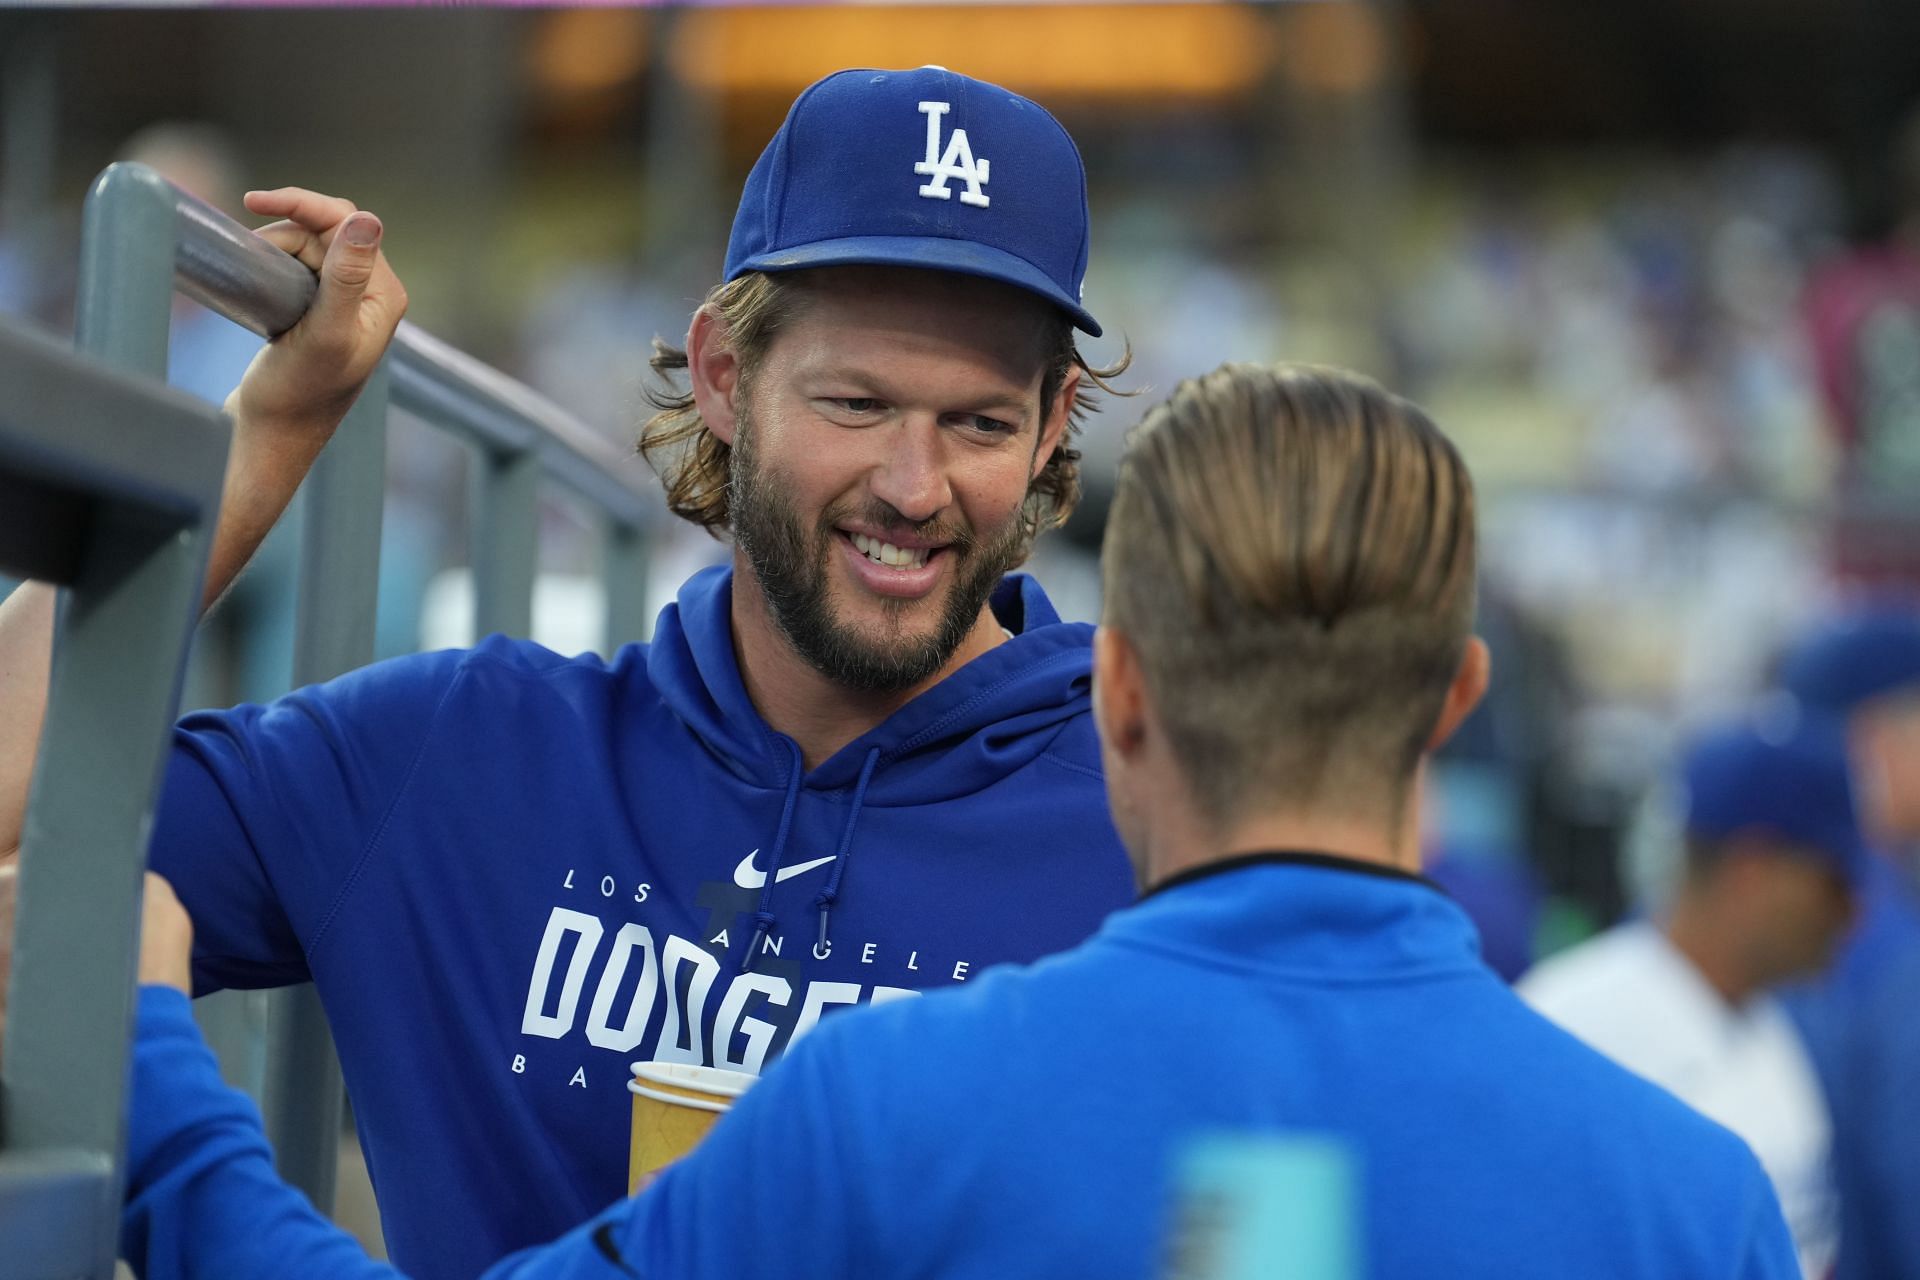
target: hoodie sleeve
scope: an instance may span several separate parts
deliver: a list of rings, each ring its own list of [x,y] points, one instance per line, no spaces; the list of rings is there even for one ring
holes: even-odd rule
[[[270,704],[188,715],[175,729],[150,852],[150,865],[170,880],[195,922],[194,977],[196,992],[281,985],[308,980],[307,955],[323,934],[333,906],[361,860],[373,849],[385,818],[402,792],[446,696],[458,680],[464,653],[451,651],[393,659],[290,694]]]
[[[168,987],[145,986],[139,989],[127,1153],[128,1180],[121,1224],[121,1255],[144,1280],[201,1280],[272,1275],[287,1280],[400,1280],[400,1273],[370,1260],[353,1239],[323,1219],[304,1196],[278,1179],[256,1109],[245,1096],[226,1086],[194,1023],[187,996]]]
[[[200,1037],[186,996],[168,987],[146,986],[139,990],[127,1154],[128,1182],[121,1222],[121,1255],[142,1280],[223,1280],[271,1276],[278,1280],[406,1280],[398,1270],[369,1258],[354,1239],[322,1217],[301,1193],[279,1180],[254,1104],[221,1081],[216,1062]],[[608,1219],[628,1206],[623,1203],[551,1244],[515,1255],[490,1268],[481,1280],[633,1280],[635,1273],[612,1260],[601,1242]]]

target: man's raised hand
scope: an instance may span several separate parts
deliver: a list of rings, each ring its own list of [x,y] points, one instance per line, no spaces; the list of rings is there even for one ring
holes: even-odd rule
[[[364,386],[392,338],[408,304],[405,290],[380,250],[382,226],[378,218],[346,200],[296,187],[246,193],[245,205],[253,213],[280,218],[255,232],[318,273],[320,282],[312,305],[297,325],[266,347],[255,359],[228,405],[238,423],[325,437],[331,433]]]

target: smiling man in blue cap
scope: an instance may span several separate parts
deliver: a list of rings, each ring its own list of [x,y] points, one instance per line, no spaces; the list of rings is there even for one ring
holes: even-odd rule
[[[733,538],[732,564],[688,580],[646,644],[567,659],[517,637],[385,662],[275,702],[186,718],[175,736],[150,857],[196,921],[195,991],[315,982],[333,1029],[394,1258],[418,1277],[461,1277],[575,1224],[625,1191],[630,1063],[653,1059],[758,1072],[834,1010],[974,982],[981,970],[1070,948],[1133,895],[1132,873],[1106,812],[1089,695],[1092,626],[1064,622],[1020,565],[1037,534],[1067,517],[1079,492],[1073,434],[1100,376],[1078,354],[1074,334],[1101,332],[1080,297],[1090,247],[1085,175],[1073,140],[1042,107],[1005,89],[937,68],[836,73],[803,92],[747,179],[720,283],[659,367],[687,374],[642,434],[678,514]],[[405,295],[377,255],[379,223],[346,201],[289,188],[248,198],[253,210],[287,217],[267,235],[322,275],[316,308],[252,367],[231,403],[237,440],[206,596],[216,599],[278,513],[391,337]],[[52,593],[32,588],[0,611],[0,857],[16,837],[44,689]]]

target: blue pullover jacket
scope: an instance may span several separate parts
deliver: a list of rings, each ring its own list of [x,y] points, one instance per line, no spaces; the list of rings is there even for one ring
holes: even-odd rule
[[[1899,863],[1920,861],[1914,851],[1870,857],[1857,894],[1857,920],[1826,974],[1782,994],[1807,1044],[1832,1114],[1835,1180],[1842,1210],[1837,1280],[1912,1280],[1920,1277],[1920,1085],[1920,917],[1920,901]]]
[[[832,1009],[977,982],[982,969],[1070,948],[1133,895],[1131,871],[1108,818],[1089,704],[1091,627],[1061,622],[1030,578],[1007,578],[992,605],[1014,638],[965,666],[812,771],[751,705],[734,661],[728,570],[693,577],[659,620],[652,644],[624,647],[610,664],[495,636],[474,649],[394,659],[262,706],[187,717],[177,730],[150,857],[194,916],[197,990],[315,981],[334,1031],[394,1260],[419,1277],[470,1277],[506,1253],[569,1229],[625,1192],[630,1062],[657,1057],[758,1071]]]
[[[1085,947],[1026,968],[1005,968],[963,990],[839,1018],[798,1047],[718,1123],[704,1144],[635,1200],[622,1201],[553,1244],[502,1261],[487,1280],[679,1280],[1046,1277],[1145,1280],[1160,1273],[1172,1159],[1195,1134],[1227,1131],[1325,1134],[1347,1145],[1359,1163],[1365,1274],[1375,1280],[1792,1279],[1799,1267],[1766,1175],[1740,1140],[1532,1013],[1480,962],[1471,923],[1426,881],[1334,859],[1269,854],[1174,883],[1112,919]],[[289,1280],[392,1280],[275,1179],[249,1103],[222,1087],[176,992],[142,992],[124,1251],[147,1280],[209,1280],[269,1274]]]

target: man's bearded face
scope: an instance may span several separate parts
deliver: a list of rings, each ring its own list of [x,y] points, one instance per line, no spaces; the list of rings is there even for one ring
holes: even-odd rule
[[[864,692],[901,692],[930,678],[944,666],[976,623],[1000,578],[1023,560],[1028,539],[1018,513],[982,538],[972,530],[938,517],[915,524],[877,497],[841,500],[809,520],[791,500],[798,487],[760,455],[752,415],[744,410],[737,425],[730,480],[734,535],[768,603],[770,614],[790,644],[809,664],[840,685]],[[923,595],[888,596],[859,591],[858,583],[841,586],[870,597],[859,618],[836,602],[835,559],[851,554],[874,560],[860,545],[870,545],[873,535],[886,547],[897,547],[926,558],[926,566],[877,566],[862,573],[888,574],[938,572],[932,588]],[[852,524],[862,529],[858,546],[842,530]]]

